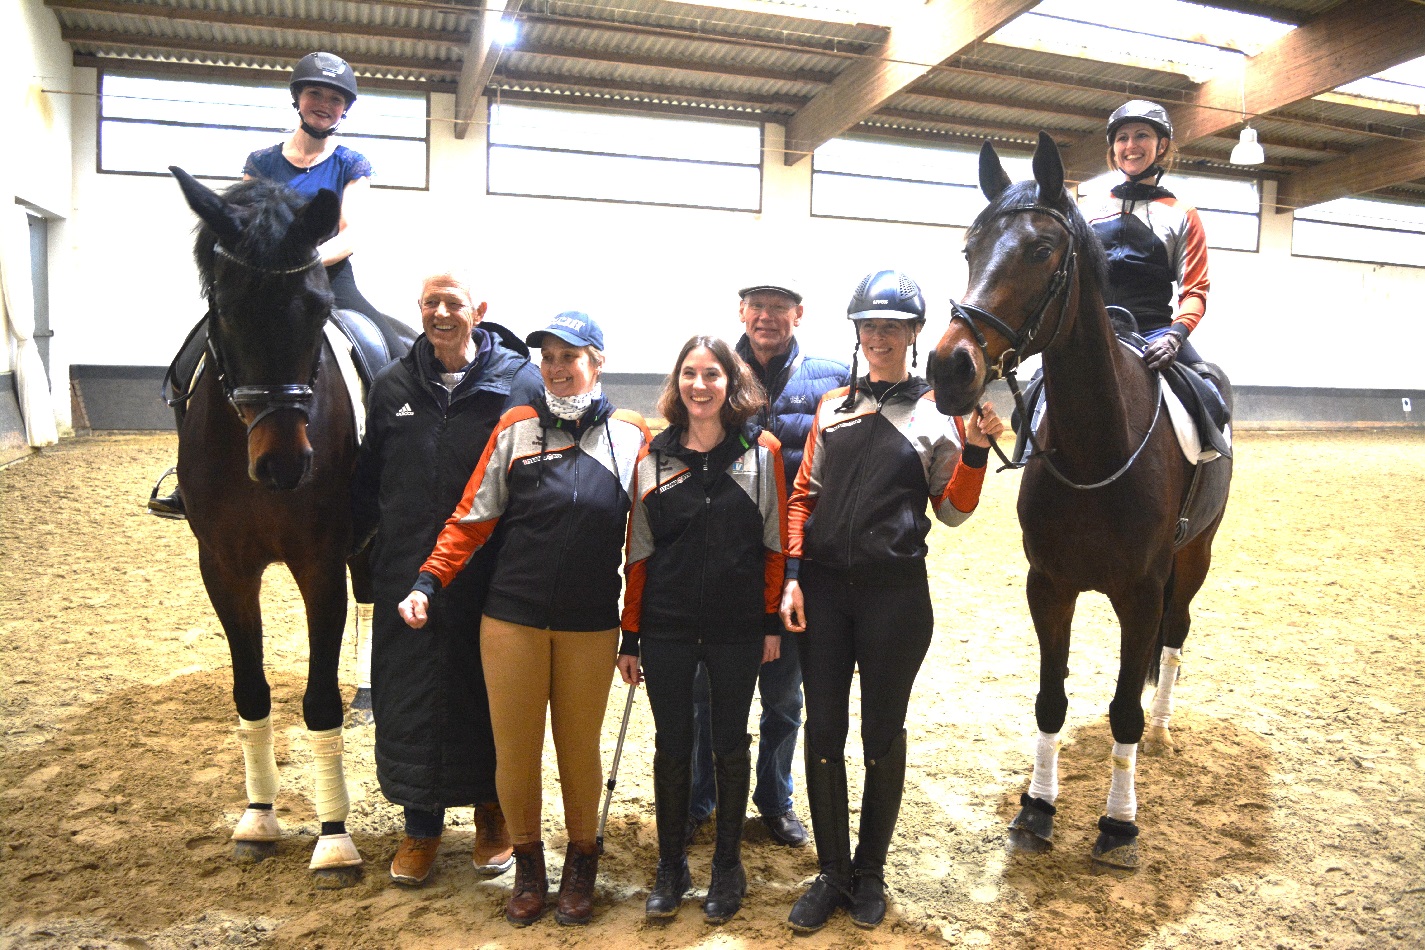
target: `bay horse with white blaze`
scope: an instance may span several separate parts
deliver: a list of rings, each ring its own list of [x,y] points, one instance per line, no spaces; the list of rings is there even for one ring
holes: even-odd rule
[[[335,193],[323,190],[310,202],[283,186],[263,181],[241,181],[220,195],[173,166],[187,202],[200,219],[194,254],[210,310],[205,366],[191,394],[179,434],[178,470],[204,583],[229,644],[249,803],[233,834],[236,856],[258,861],[274,852],[283,832],[272,810],[278,786],[269,685],[264,674],[260,586],[265,568],[281,561],[291,570],[307,610],[309,657],[303,712],[314,756],[316,812],[322,828],[309,865],[321,887],[346,886],[358,879],[362,859],[344,826],[349,804],[342,763],[343,704],[338,685],[339,650],[346,619],[346,561],[352,545],[350,488],[358,442],[352,404],[323,332],[334,302],[317,247],[337,230],[341,208]]]
[[[1073,612],[1080,592],[1095,590],[1108,596],[1121,626],[1119,672],[1108,714],[1114,741],[1110,790],[1092,856],[1097,862],[1131,869],[1139,865],[1135,764],[1145,725],[1142,695],[1146,682],[1157,681],[1149,741],[1170,749],[1171,693],[1190,623],[1189,606],[1209,570],[1213,540],[1225,510],[1233,463],[1226,457],[1194,465],[1187,460],[1161,407],[1163,382],[1136,351],[1118,340],[1103,300],[1107,262],[1102,246],[1065,190],[1062,160],[1053,140],[1041,132],[1033,162],[1034,180],[1012,184],[988,141],[980,152],[980,185],[989,202],[965,238],[970,284],[927,368],[940,412],[959,416],[975,407],[987,383],[1003,374],[1017,392],[1013,372],[1022,358],[1041,353],[1047,404],[1020,487],[1018,511],[1029,568],[1026,592],[1040,647],[1040,683],[1035,708],[1039,734],[1032,780],[1010,829],[1013,842],[1036,851],[1050,847],[1058,788],[1057,755],[1068,703],[1065,687]],[[1031,424],[1023,406],[1020,425]]]

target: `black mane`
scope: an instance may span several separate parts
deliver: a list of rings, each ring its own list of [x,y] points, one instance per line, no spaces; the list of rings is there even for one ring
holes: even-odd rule
[[[301,259],[292,258],[290,249],[284,249],[282,244],[297,212],[310,200],[282,184],[260,179],[239,181],[221,193],[237,213],[242,224],[242,234],[237,247],[224,247],[227,251],[251,263],[270,266],[283,266],[302,263]],[[201,219],[195,229],[194,258],[198,269],[202,294],[205,298],[212,297],[217,236]]]
[[[1107,256],[1101,242],[1067,192],[1062,193],[1059,201],[1043,202],[1039,200],[1039,186],[1034,180],[1028,180],[1011,184],[977,216],[967,233],[967,241],[983,226],[1008,208],[1038,203],[1051,207],[1063,214],[1068,222],[1076,246],[1081,280],[1093,283],[1095,289],[1102,290],[1107,284]]]

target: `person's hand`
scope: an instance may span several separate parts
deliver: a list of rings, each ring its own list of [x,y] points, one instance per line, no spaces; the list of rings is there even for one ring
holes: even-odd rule
[[[768,635],[764,637],[764,646],[761,663],[765,664],[779,659],[781,655],[781,635]]]
[[[620,654],[617,659],[617,668],[625,684],[637,686],[643,679],[639,665],[639,657],[625,654]]]
[[[1005,429],[1004,423],[990,403],[986,402],[977,407],[967,418],[966,425],[967,440],[970,444],[985,448],[989,447],[991,438],[998,438]]]
[[[413,589],[398,606],[398,613],[407,625],[414,629],[420,629],[424,627],[428,619],[429,599],[425,593]]]
[[[1176,333],[1171,331],[1164,334],[1156,340],[1149,344],[1144,353],[1145,360],[1150,368],[1156,370],[1164,369],[1176,359],[1178,351],[1182,346],[1183,338]]]
[[[779,613],[785,628],[791,632],[804,632],[806,628],[806,623],[803,596],[797,579],[786,580],[782,597]]]

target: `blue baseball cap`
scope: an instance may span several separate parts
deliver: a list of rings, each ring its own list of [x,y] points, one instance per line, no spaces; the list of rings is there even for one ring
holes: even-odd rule
[[[604,350],[604,337],[601,329],[595,321],[585,313],[574,311],[565,311],[555,316],[545,329],[532,332],[527,336],[525,341],[528,346],[535,348],[542,346],[545,334],[552,334],[570,345],[578,347],[592,346],[600,350]]]

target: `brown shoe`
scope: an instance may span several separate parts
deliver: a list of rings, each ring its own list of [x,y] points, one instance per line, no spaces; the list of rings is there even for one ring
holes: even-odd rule
[[[548,894],[548,883],[544,857],[543,841],[514,845],[515,879],[506,910],[507,921],[516,926],[527,926],[538,920],[545,910]]]
[[[475,805],[474,816],[477,832],[476,841],[472,857],[472,862],[478,874],[491,877],[500,875],[510,869],[514,863],[513,849],[504,817],[498,802]]]
[[[558,895],[556,919],[560,925],[584,925],[589,923],[592,917],[595,884],[599,860],[597,845],[582,846],[571,842],[568,847]]]
[[[429,837],[414,837],[407,835],[403,839],[390,865],[390,877],[398,884],[416,886],[423,884],[429,876],[436,858],[441,836]]]

